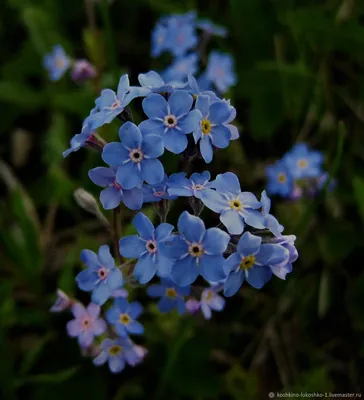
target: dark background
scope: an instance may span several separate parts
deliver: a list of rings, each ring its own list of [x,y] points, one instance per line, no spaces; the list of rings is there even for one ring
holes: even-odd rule
[[[363,270],[364,172],[363,156],[364,152],[364,2],[352,0],[240,0],[218,1],[116,0],[109,6],[106,1],[56,0],[2,0],[0,4],[0,342],[0,399],[177,399],[265,399],[270,391],[360,393],[363,389],[364,274]],[[132,84],[136,84],[138,73],[165,68],[170,60],[166,55],[155,61],[150,58],[150,32],[159,16],[173,12],[193,10],[228,28],[229,38],[212,40],[211,47],[230,52],[235,58],[238,83],[228,94],[238,113],[235,123],[240,128],[241,139],[217,154],[209,168],[213,175],[231,170],[239,175],[243,188],[259,194],[265,185],[264,166],[282,156],[299,139],[325,154],[325,169],[335,174],[336,189],[312,199],[293,201],[273,198],[273,212],[285,227],[285,234],[295,233],[300,256],[286,282],[275,278],[260,291],[247,286],[227,302],[225,310],[208,322],[198,318],[161,315],[142,289],[132,294],[147,307],[141,319],[147,331],[139,342],[148,348],[150,354],[141,365],[114,376],[105,367],[95,368],[89,358],[83,358],[75,340],[67,337],[65,327],[69,314],[56,315],[48,313],[57,286],[87,302],[89,297],[76,291],[74,277],[80,269],[79,254],[82,248],[96,249],[109,241],[108,234],[95,218],[78,207],[71,195],[76,188],[83,187],[98,196],[99,191],[87,177],[87,169],[101,164],[97,152],[82,150],[63,161],[61,154],[72,135],[78,132],[101,88],[115,88],[120,74],[128,72]],[[68,76],[57,82],[50,82],[42,66],[43,55],[59,42],[72,57],[91,59],[101,72],[98,78],[84,85],[73,83]],[[107,140],[115,140],[118,126],[116,122],[100,130]],[[187,205],[182,201],[172,208],[170,223],[175,223],[177,215]],[[168,173],[175,172],[178,164],[177,155],[165,160]],[[124,210],[124,231],[130,230],[131,211]],[[133,112],[138,122],[143,117],[137,104]]]

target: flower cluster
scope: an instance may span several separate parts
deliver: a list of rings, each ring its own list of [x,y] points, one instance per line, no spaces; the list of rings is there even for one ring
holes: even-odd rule
[[[208,171],[166,173],[163,155],[168,152],[182,156],[187,170],[193,169],[194,160],[198,158],[208,164],[212,161],[217,150],[228,147],[231,141],[240,137],[237,128],[231,124],[237,114],[230,101],[219,98],[215,92],[201,91],[195,78],[189,73],[187,80],[164,81],[154,70],[138,76],[139,85],[131,87],[127,73],[121,77],[116,91],[104,88],[83,124],[82,131],[71,139],[70,148],[64,152],[64,157],[83,147],[91,147],[99,151],[106,166],[100,166],[89,170],[89,178],[101,188],[100,201],[105,210],[114,209],[114,215],[120,212],[121,201],[129,210],[140,210],[146,203],[153,203],[160,218],[159,224],[140,211],[132,219],[136,234],[120,237],[116,218],[113,227],[114,252],[112,256],[108,245],[101,245],[97,254],[91,250],[82,250],[81,260],[85,267],[76,277],[77,286],[82,291],[90,293],[91,302],[86,308],[60,291],[52,311],[71,310],[75,318],[66,325],[69,335],[78,338],[80,346],[94,356],[94,365],[108,364],[113,373],[119,372],[128,364],[133,366],[139,363],[148,352],[132,340],[130,336],[141,336],[145,330],[138,320],[143,309],[140,303],[128,299],[129,291],[145,285],[148,296],[159,299],[156,306],[160,312],[167,313],[175,309],[180,314],[202,314],[204,318],[210,319],[213,311],[221,311],[225,305],[225,298],[237,294],[245,281],[259,290],[275,275],[284,280],[298,256],[293,235],[283,235],[283,227],[270,212],[271,202],[264,190],[259,200],[253,193],[242,191],[238,176],[231,172],[219,174],[213,179]],[[161,20],[160,27],[167,30],[168,48],[171,52],[173,40],[178,42],[178,35],[186,36],[185,52],[195,45],[194,30],[197,26],[209,34],[220,30],[207,22],[196,23],[194,13]],[[175,226],[166,222],[169,209],[178,198],[188,198],[190,208],[181,213]],[[107,143],[96,133],[100,127],[113,121],[119,123],[118,141]],[[137,125],[133,122],[129,104],[139,97],[146,118]],[[211,210],[210,217],[200,217]]]
[[[329,177],[327,172],[323,171],[322,167],[323,161],[323,156],[321,152],[309,149],[305,143],[298,143],[279,160],[266,168],[266,175],[268,180],[267,185],[267,192],[272,195],[276,194],[286,198],[297,199],[303,196],[313,196],[324,186]],[[329,187],[333,188],[333,181]]]
[[[185,14],[176,14],[161,18],[154,27],[152,34],[152,48],[151,53],[152,57],[157,57],[166,52],[170,53],[174,58],[173,62],[161,75],[166,81],[183,80],[187,78],[188,74],[197,74],[199,60],[206,65],[205,52],[208,41],[213,35],[223,37],[227,37],[227,30],[223,27],[213,24],[211,21],[198,19],[195,12],[189,12]],[[234,70],[234,65],[232,57],[228,54],[217,51],[212,51],[207,58],[206,70],[198,76],[198,80],[200,87],[204,90],[211,90],[213,85],[219,93],[223,93],[236,84],[236,76]]]
[[[69,68],[72,68],[71,73],[72,79],[76,82],[83,82],[96,76],[96,71],[93,65],[89,61],[82,59],[72,60],[66,53],[62,46],[56,44],[53,48],[51,53],[45,55],[43,62],[45,68],[48,72],[49,76],[52,81],[56,81],[60,80]]]

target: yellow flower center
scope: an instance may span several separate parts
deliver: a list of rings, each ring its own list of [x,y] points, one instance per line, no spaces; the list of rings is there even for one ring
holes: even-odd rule
[[[203,134],[205,134],[206,135],[210,133],[211,129],[211,122],[207,119],[203,119],[201,122],[201,127]]]
[[[277,178],[278,182],[283,183],[285,183],[287,179],[285,174],[281,172],[281,173],[278,174]]]
[[[63,58],[60,57],[56,59],[56,64],[58,68],[63,68],[63,67],[65,63]]]
[[[235,210],[240,211],[243,209],[243,205],[241,201],[238,199],[233,199],[232,201],[231,199],[229,206],[230,204],[230,208]]]
[[[205,301],[209,301],[211,300],[213,296],[213,292],[212,291],[208,291],[206,297],[205,296]]]
[[[177,293],[175,289],[173,288],[167,288],[166,291],[166,296],[173,299],[174,298],[177,296]]]
[[[245,270],[247,270],[252,267],[255,263],[256,259],[254,255],[248,255],[250,256],[243,257],[240,265],[240,269]]]
[[[307,168],[308,164],[308,163],[307,159],[301,159],[297,161],[297,164],[299,168],[303,168],[301,169]]]
[[[188,250],[190,254],[194,257],[199,257],[204,254],[204,251],[201,244],[197,243],[193,243],[189,246]]]
[[[121,323],[125,325],[129,324],[131,320],[129,315],[127,314],[121,314],[119,318]]]
[[[109,349],[109,351],[108,349],[110,355],[115,356],[121,353],[122,347],[118,345],[112,345]]]

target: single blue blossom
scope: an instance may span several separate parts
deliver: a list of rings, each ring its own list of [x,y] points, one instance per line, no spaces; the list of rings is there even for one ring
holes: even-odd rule
[[[214,24],[214,23],[207,19],[201,19],[196,22],[196,27],[209,34],[225,38],[226,37],[228,32],[226,28],[219,25]]]
[[[180,21],[174,20],[170,20],[168,27],[168,33],[169,37],[168,42],[168,48],[171,53],[176,57],[180,57],[186,54],[188,50],[189,50],[195,47],[197,43],[197,38],[194,26],[187,24],[181,25]]]
[[[298,143],[283,157],[288,169],[293,177],[297,179],[308,178],[316,178],[322,175],[322,169],[323,157],[322,153],[318,151],[310,150],[305,143]]]
[[[137,364],[139,359],[140,359],[140,355],[136,352],[132,342],[127,338],[121,338],[121,337],[115,340],[105,339],[101,344],[101,350],[99,354],[93,361],[94,365],[99,366],[105,364],[107,361],[110,371],[113,373],[119,373],[124,369],[126,364],[133,366]]]
[[[264,190],[261,195],[261,199],[260,200],[262,207],[262,213],[264,217],[264,223],[265,227],[271,231],[276,237],[281,236],[281,232],[282,232],[284,228],[273,215],[269,214],[271,206],[271,201],[269,197],[267,195],[265,190]]]
[[[259,289],[271,279],[272,273],[270,266],[278,265],[288,258],[288,250],[281,245],[268,243],[262,243],[262,238],[254,235],[246,231],[241,237],[236,248],[237,251],[229,256],[225,262],[224,269],[227,276],[224,286],[224,295],[230,297],[236,293],[246,279],[249,284],[255,288]]]
[[[160,244],[171,235],[174,227],[167,223],[163,223],[155,228],[149,218],[142,213],[138,213],[133,220],[133,224],[140,235],[132,235],[120,239],[119,244],[119,250],[121,255],[130,258],[137,258],[138,260],[133,272],[134,276],[139,283],[144,284],[150,281],[158,271],[159,276],[165,277],[169,276],[173,260],[165,256],[161,250]]]
[[[171,195],[178,196],[189,197],[193,196],[200,199],[203,191],[209,188],[213,187],[211,182],[209,182],[211,177],[209,171],[205,171],[202,173],[193,173],[189,179],[186,178],[186,173],[183,172],[181,173],[172,174],[169,179],[168,184],[168,193]]]
[[[293,268],[292,263],[296,261],[298,257],[298,252],[295,246],[296,235],[283,235],[279,237],[271,238],[269,242],[277,244],[282,246],[288,250],[288,256],[279,264],[272,265],[270,266],[272,273],[281,279],[285,280],[287,273],[291,272]]]
[[[172,235],[161,244],[164,254],[168,257],[174,260],[171,271],[171,278],[174,283],[180,286],[185,286],[189,285],[195,281],[200,274],[208,281],[216,282],[225,278],[223,267],[224,259],[223,254],[226,250],[231,237],[225,232],[218,228],[210,228],[206,230],[204,223],[200,218],[184,211],[179,218],[178,223],[178,227],[179,235]]]
[[[115,171],[111,168],[101,167],[97,167],[90,170],[88,174],[91,180],[97,185],[104,188],[100,194],[100,200],[104,209],[107,210],[113,209],[119,206],[121,201],[131,210],[139,210],[143,204],[143,192],[141,188],[125,189],[117,182]]]
[[[141,86],[146,89],[150,90],[150,92],[165,93],[163,92],[170,93],[177,89],[182,89],[186,87],[188,83],[176,81],[165,82],[161,76],[157,72],[153,71],[146,72],[148,73],[138,75],[138,79]]]
[[[64,311],[69,308],[73,303],[73,302],[62,290],[58,289],[57,290],[57,298],[55,302],[51,308],[50,307],[50,312],[59,312]]]
[[[170,200],[174,200],[179,196],[175,196],[168,194],[168,185],[169,179],[167,175],[165,175],[163,180],[159,183],[154,185],[143,184],[142,188],[143,192],[143,203],[158,202],[164,199]]]
[[[272,195],[278,194],[284,197],[289,197],[293,190],[293,181],[290,170],[287,165],[284,159],[283,160],[279,160],[273,164],[266,167],[267,185],[267,192]]]
[[[56,81],[60,79],[64,74],[70,66],[71,62],[69,57],[67,55],[61,45],[57,45],[53,47],[52,52],[44,56],[44,66],[47,70],[52,81]]]
[[[116,177],[117,182],[125,189],[130,189],[142,186],[143,180],[150,184],[155,184],[161,182],[164,176],[164,170],[161,162],[156,158],[162,155],[164,151],[163,138],[159,135],[152,134],[144,135],[138,127],[131,122],[125,122],[119,130],[119,135],[121,143],[109,143],[103,148],[102,157],[105,162],[111,166],[117,168]]]
[[[194,139],[196,144],[200,140],[200,148],[201,154],[206,163],[211,163],[213,156],[213,146],[220,148],[225,148],[230,144],[231,133],[229,127],[227,127],[225,123],[231,116],[231,109],[229,103],[222,101],[217,101],[210,104],[210,100],[209,96],[199,95],[196,101],[196,109],[201,111],[202,117],[200,123],[193,132]]]
[[[101,318],[99,318],[100,311],[100,307],[98,305],[91,303],[86,308],[79,303],[73,303],[71,310],[75,318],[67,323],[67,331],[70,337],[78,337],[78,340],[81,347],[85,348],[90,346],[94,340],[94,336],[98,336],[105,332],[107,328],[105,321]]]
[[[162,73],[163,78],[167,81],[182,81],[186,80],[187,76],[190,74],[194,74],[197,70],[198,54],[192,53],[177,59]]]
[[[216,51],[212,51],[209,56],[208,63],[206,71],[206,75],[208,79],[214,83],[218,90],[222,93],[226,92],[229,88],[235,85],[237,81],[236,75],[234,69],[233,58],[228,54],[221,53]]]
[[[113,306],[107,310],[106,314],[106,318],[108,322],[114,326],[116,331],[118,335],[122,337],[126,337],[130,334],[137,334],[139,335],[144,333],[143,325],[139,323],[136,319],[141,315],[143,308],[139,302],[135,302],[129,303],[127,299],[123,298],[116,298]]]
[[[99,305],[103,305],[108,299],[112,295],[113,291],[122,287],[123,283],[122,275],[119,269],[115,267],[115,263],[113,257],[111,256],[109,246],[105,245],[99,247],[98,255],[90,250],[82,250],[81,255],[81,260],[88,268],[80,272],[76,277],[76,281],[80,289],[84,291],[92,291],[92,302]]]
[[[201,114],[199,110],[191,110],[193,99],[186,91],[177,90],[171,94],[167,102],[163,96],[153,93],[143,100],[142,106],[145,113],[149,119],[142,122],[139,126],[146,134],[151,133],[160,135],[164,140],[164,145],[166,149],[176,154],[183,152],[187,147],[188,142],[186,134],[193,132],[201,119]]]
[[[237,235],[242,233],[246,224],[259,229],[265,228],[263,215],[257,209],[261,208],[261,204],[257,199],[254,194],[247,192],[242,192],[240,186],[239,180],[235,174],[228,172],[229,173],[219,174],[214,182],[214,186],[217,190],[208,189],[203,192],[201,198],[202,202],[210,209],[220,215],[220,220],[227,229],[230,234]]]
[[[185,306],[184,297],[190,294],[190,286],[181,287],[177,286],[171,281],[167,279],[161,279],[161,283],[152,285],[147,288],[147,294],[151,297],[161,297],[157,305],[159,311],[164,313],[169,312],[176,308],[179,314],[183,314],[185,310]]]

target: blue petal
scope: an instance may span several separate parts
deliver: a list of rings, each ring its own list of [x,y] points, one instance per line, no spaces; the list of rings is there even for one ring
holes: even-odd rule
[[[268,266],[266,265],[273,266],[278,265],[282,263],[286,260],[289,261],[289,251],[281,245],[265,243],[261,245],[259,251],[256,255],[256,260],[257,264]]]
[[[242,260],[242,258],[240,254],[238,253],[233,253],[225,260],[223,268],[226,275],[228,275],[232,272],[236,270],[236,269],[240,264]]]
[[[244,207],[248,207],[250,208],[257,209],[261,207],[261,203],[257,200],[256,196],[250,192],[241,192],[238,197],[240,197],[239,198],[243,204]]]
[[[105,303],[110,296],[111,293],[110,292],[108,287],[106,283],[101,283],[93,290],[91,300],[92,298],[92,302],[101,306]]]
[[[178,231],[190,242],[195,242],[199,243],[202,239],[206,231],[204,223],[199,217],[192,215],[188,212],[184,211],[180,216],[178,220]]]
[[[200,262],[201,274],[207,281],[216,282],[220,281],[226,278],[226,275],[223,268],[225,260],[222,255],[211,255],[205,254],[200,258]]]
[[[173,235],[160,242],[159,245],[159,251],[166,257],[170,259],[174,259],[178,258],[187,253],[188,249],[188,245],[187,244],[180,235]]]
[[[189,197],[193,196],[193,190],[188,188],[178,187],[174,188],[169,188],[168,190],[168,194],[172,196],[176,196]]]
[[[114,267],[115,264],[114,259],[111,254],[110,251],[110,249],[108,245],[101,245],[98,252],[98,258],[100,262],[100,264],[104,266],[105,267],[110,268]]]
[[[213,148],[211,143],[211,139],[208,135],[204,136],[206,135],[202,136],[200,143],[200,151],[203,158],[206,163],[210,163],[212,161],[213,157]]]
[[[81,251],[81,255],[80,256],[81,262],[89,266],[96,266],[98,265],[98,261],[97,254],[91,250],[85,249]]]
[[[190,178],[191,181],[196,184],[205,184],[206,182],[210,180],[211,176],[209,172],[210,171],[205,171],[201,173],[193,173]]]
[[[125,313],[126,313],[129,307],[129,304],[127,299],[126,298],[122,298],[118,297],[115,301],[114,303],[115,305],[115,309],[120,313],[118,314]]]
[[[171,272],[171,277],[174,283],[180,286],[187,286],[195,281],[199,274],[199,269],[196,263],[196,258],[191,256],[187,256],[180,260],[176,260],[172,267]]]
[[[223,101],[218,101],[211,104],[209,112],[210,116],[210,119],[213,124],[221,124],[225,123],[228,119],[230,115],[230,107],[227,102]]]
[[[159,252],[156,259],[157,271],[158,275],[162,278],[170,278],[171,270],[171,268],[174,262],[175,261],[171,259],[166,257],[162,254]]]
[[[229,129],[226,126],[222,125],[217,125],[213,127],[212,128],[210,134],[212,143],[215,147],[220,148],[227,148],[230,143],[231,134]]]
[[[76,282],[79,288],[84,291],[90,291],[94,289],[96,281],[93,273],[88,269],[86,270],[82,270],[76,277]]]
[[[134,217],[133,222],[133,224],[137,230],[139,234],[143,239],[148,240],[154,239],[154,237],[155,229],[153,224],[148,217],[144,214],[140,212]]]
[[[267,194],[265,190],[263,190],[261,194],[261,201],[263,215],[268,215],[271,207],[271,201]]]
[[[186,115],[182,117],[178,120],[178,126],[182,131],[183,132],[187,134],[192,132],[197,129],[198,129],[200,122],[202,118],[201,112],[198,110],[192,110]]]
[[[158,310],[161,312],[170,312],[174,307],[175,303],[171,298],[167,297],[162,297],[158,303]]]
[[[176,307],[179,314],[182,315],[184,313],[185,309],[185,303],[183,299],[181,298],[177,298],[175,302],[176,303]]]
[[[226,297],[230,297],[237,293],[244,281],[244,275],[243,271],[238,271],[238,272],[230,274],[224,284],[224,294]]]
[[[149,282],[154,276],[157,270],[157,266],[153,261],[152,257],[150,253],[144,253],[139,259],[135,267],[133,275],[140,284],[145,284]]]
[[[132,334],[142,334],[144,333],[144,329],[143,325],[139,323],[140,322],[133,320],[135,321],[131,321],[127,326],[127,330]]]
[[[118,268],[113,268],[109,271],[107,279],[107,284],[109,288],[110,292],[112,292],[116,290],[121,288],[123,284],[123,280],[121,272]]]
[[[214,185],[215,183],[215,188],[220,192],[224,193],[225,192],[229,192],[237,195],[241,193],[240,183],[238,178],[235,174],[231,172],[229,172],[222,174],[218,174],[215,180]]]
[[[205,118],[208,116],[209,112],[209,106],[210,100],[208,96],[203,95],[199,95],[196,101],[196,109],[200,110],[201,113],[203,118]]]
[[[104,109],[106,107],[110,107],[116,100],[116,94],[113,90],[109,89],[103,89],[101,92],[99,99],[99,106],[100,110]]]
[[[133,302],[129,304],[128,312],[132,319],[138,319],[141,314],[143,310],[143,309],[142,305],[138,302]]]
[[[118,167],[116,174],[116,178],[118,183],[125,189],[132,189],[136,187],[141,187],[143,182],[141,174],[135,162],[129,162],[125,164]]]
[[[163,80],[157,72],[153,71],[146,72],[148,73],[138,75],[138,80],[141,86],[158,87],[164,85],[164,81]]]
[[[108,352],[106,351],[101,351],[93,360],[93,364],[97,366],[105,364],[105,363],[108,359]]]
[[[130,236],[124,237],[120,239],[119,244],[119,248],[120,254],[124,256],[125,257],[132,258],[136,258],[140,257],[140,255],[146,251],[146,246],[145,242],[138,236],[136,235],[132,235]]]
[[[142,139],[142,135],[138,127],[133,123],[128,121],[123,124],[119,130],[119,136],[121,141],[127,148],[132,149],[137,149],[141,147]]]
[[[175,128],[170,128],[172,129],[168,129],[168,130],[164,136],[164,145],[166,149],[173,153],[178,154],[182,153],[187,147],[188,141],[185,134]]]
[[[237,251],[243,256],[247,256],[256,254],[259,250],[262,240],[262,238],[258,236],[253,235],[249,232],[245,232],[241,237],[237,245]]]
[[[215,192],[217,191],[210,189],[206,189],[201,195],[201,199],[202,201],[208,208],[217,213],[221,213],[223,210],[227,209],[229,205],[229,201],[221,193]]]
[[[240,212],[242,216],[247,224],[258,229],[264,229],[265,227],[264,218],[262,214],[259,211],[247,208],[245,208]]]
[[[246,271],[246,279],[250,285],[257,289],[261,288],[271,279],[272,275],[272,271],[267,267],[260,267],[256,266]]]
[[[142,207],[143,203],[143,193],[142,189],[138,188],[134,188],[129,190],[124,190],[121,199],[125,205],[127,207],[132,210],[138,210]]]
[[[224,225],[227,229],[230,234],[234,235],[238,235],[242,233],[244,229],[244,221],[243,219],[236,210],[234,210],[230,209],[230,210],[223,211],[221,215],[220,216],[220,220]]]
[[[97,167],[92,169],[87,173],[92,181],[97,185],[102,187],[105,186],[112,184],[115,178],[115,174],[111,168],[101,167]]]
[[[230,236],[225,232],[220,229],[216,228],[207,229],[202,242],[204,250],[211,254],[222,254],[226,251],[228,244],[230,240]]]
[[[154,158],[160,157],[164,152],[164,144],[163,137],[162,137],[158,135],[150,134],[145,136],[142,145],[142,149],[143,153],[149,157]]]
[[[121,100],[122,100],[125,94],[129,89],[129,85],[130,85],[129,81],[128,74],[123,74],[125,75],[122,75],[119,81],[117,91],[117,97]]]
[[[162,182],[165,174],[163,166],[161,162],[157,159],[145,159],[142,163],[142,167],[141,171],[142,177],[146,182],[153,185]]]
[[[125,160],[129,159],[129,153],[121,143],[113,142],[112,143],[108,143],[103,149],[102,154],[102,159],[108,164],[112,166],[117,166],[122,165],[122,164]]]
[[[173,92],[168,101],[168,106],[169,104],[171,114],[177,117],[181,117],[180,116],[189,112],[191,108],[193,101],[193,100],[192,96],[187,93],[186,91],[178,90],[174,92]]]
[[[141,132],[144,137],[151,134],[161,136],[164,134],[165,127],[163,121],[155,119],[149,119],[142,122],[138,126]]]
[[[100,196],[100,201],[104,209],[107,210],[113,209],[119,206],[120,202],[122,198],[122,193],[118,188],[114,187],[106,187],[101,191]]]
[[[153,297],[160,297],[164,295],[165,293],[165,286],[159,284],[155,284],[153,285],[152,285],[147,288],[147,292],[148,296]]]
[[[159,241],[165,239],[170,236],[174,228],[174,226],[168,223],[161,223],[155,230],[155,237],[157,241]]]
[[[110,371],[113,373],[117,373],[121,372],[124,369],[125,365],[125,359],[119,356],[110,356],[109,359],[108,363]]]
[[[168,105],[166,100],[159,94],[153,93],[147,97],[143,100],[142,105],[144,112],[150,119],[153,118],[164,118],[168,113]]]

